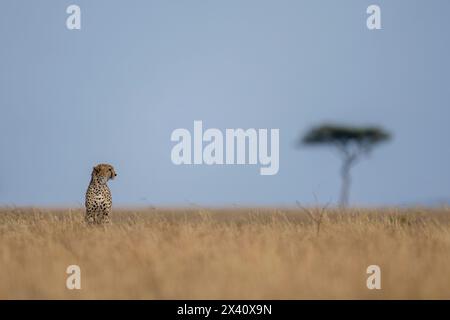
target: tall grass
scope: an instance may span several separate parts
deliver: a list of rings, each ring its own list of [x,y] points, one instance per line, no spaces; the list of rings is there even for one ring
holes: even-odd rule
[[[57,210],[29,208],[2,208],[0,212],[0,299],[94,299],[101,298],[124,299],[132,298],[139,299],[339,299],[450,298],[450,210],[446,209],[355,209],[351,210],[327,209],[324,213],[317,209],[299,210],[277,209],[180,209],[116,210],[113,214],[113,224],[106,227],[88,227],[83,224],[83,210]],[[66,267],[73,264],[81,266],[81,290],[67,290],[66,285]],[[370,290],[366,287],[367,267],[374,264],[381,267],[381,290]],[[320,229],[317,225],[316,215],[320,215]]]

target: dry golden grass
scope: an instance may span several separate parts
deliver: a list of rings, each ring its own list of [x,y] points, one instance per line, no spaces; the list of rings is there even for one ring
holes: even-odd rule
[[[129,299],[293,299],[316,298],[322,299],[437,298],[450,299],[450,209],[388,209],[380,210],[358,209],[344,211],[329,209],[323,217],[318,234],[315,221],[303,210],[266,209],[206,210],[180,209],[114,210],[113,225],[106,227],[88,227],[83,224],[83,210],[58,210],[14,208],[2,208],[0,212],[0,299],[94,299],[98,298]],[[66,290],[66,267],[72,264],[81,266],[82,290]],[[368,290],[366,286],[366,268],[373,264],[379,265],[382,272],[382,290]],[[320,209],[311,209],[313,215],[318,216]]]

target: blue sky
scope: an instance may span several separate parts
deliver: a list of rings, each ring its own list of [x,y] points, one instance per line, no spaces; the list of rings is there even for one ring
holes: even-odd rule
[[[114,164],[119,177],[110,184],[116,204],[150,205],[293,205],[297,200],[307,204],[315,203],[314,195],[322,202],[336,202],[339,192],[339,159],[328,149],[295,148],[295,142],[310,126],[326,121],[334,121],[356,125],[377,124],[392,132],[394,139],[374,151],[370,158],[359,163],[352,172],[353,182],[350,202],[355,205],[388,205],[427,202],[450,197],[450,152],[447,141],[450,134],[450,84],[449,2],[444,0],[424,1],[301,0],[139,1],[30,1],[4,0],[0,12],[0,205],[82,205],[92,165],[102,162]],[[178,128],[193,129],[193,120],[202,120],[205,128],[280,128],[280,169],[276,176],[260,176],[258,166],[175,166],[171,161],[171,132]],[[70,31],[65,26],[67,6],[79,4],[82,14],[82,30]],[[381,6],[382,30],[369,31],[366,26],[366,9],[371,3]]]

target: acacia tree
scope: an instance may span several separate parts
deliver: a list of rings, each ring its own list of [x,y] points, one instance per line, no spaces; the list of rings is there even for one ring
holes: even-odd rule
[[[349,195],[349,190],[351,182],[350,172],[351,168],[355,165],[362,155],[367,155],[377,145],[390,139],[390,134],[381,128],[377,127],[357,127],[329,124],[325,124],[313,128],[303,136],[302,143],[306,145],[317,145],[330,146],[337,150],[342,160],[341,171],[340,170],[342,182],[340,198],[340,205],[345,207],[348,203]]]

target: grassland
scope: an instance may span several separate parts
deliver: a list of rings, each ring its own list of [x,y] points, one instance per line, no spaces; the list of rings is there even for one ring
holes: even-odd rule
[[[309,209],[310,214],[304,210],[272,209],[160,209],[114,210],[113,225],[106,227],[86,227],[83,222],[83,210],[76,209],[2,208],[0,212],[0,299],[94,299],[101,298],[124,299],[276,299],[343,299],[450,298],[450,209],[354,209],[345,211],[336,209]],[[81,266],[81,290],[67,290],[66,285],[66,267],[73,264]],[[368,290],[366,286],[366,268],[373,263],[381,267],[381,290]],[[320,229],[317,228],[321,213]]]

